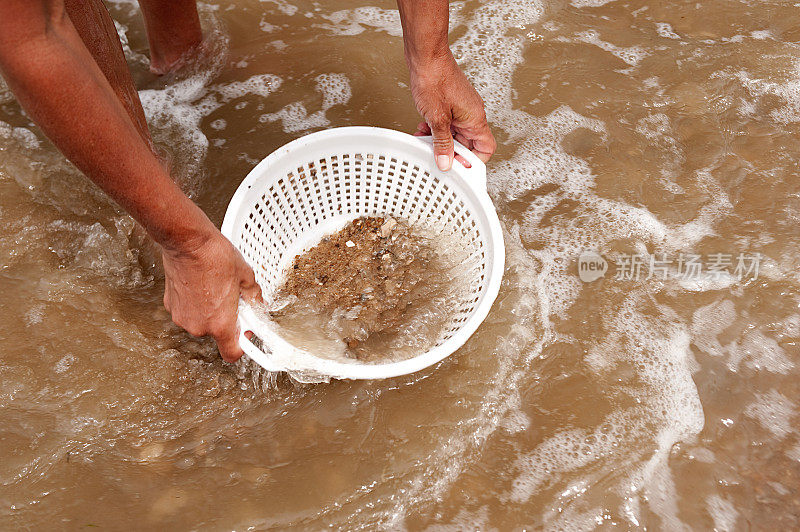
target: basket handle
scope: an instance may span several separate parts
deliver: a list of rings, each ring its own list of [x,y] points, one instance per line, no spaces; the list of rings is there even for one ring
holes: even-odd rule
[[[468,184],[473,185],[477,184],[481,185],[484,190],[487,188],[487,175],[485,163],[478,158],[472,151],[459,142],[453,139],[455,153],[461,156],[472,165],[469,169],[459,161],[454,159],[453,164],[457,164],[462,166],[464,174],[470,178]],[[422,140],[428,145],[433,146],[433,136],[420,136],[415,138]]]
[[[251,323],[257,323],[256,319],[251,308],[247,303],[240,301],[239,313],[237,317],[237,323],[239,330],[239,344],[243,351],[255,362],[260,366],[268,371],[277,372],[286,370],[274,362],[269,355],[254,345],[251,340],[246,337],[245,332],[255,330]]]

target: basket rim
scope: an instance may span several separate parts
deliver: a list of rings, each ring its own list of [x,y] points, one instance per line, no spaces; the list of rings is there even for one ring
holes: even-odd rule
[[[486,318],[498,294],[504,272],[505,252],[503,233],[495,208],[486,190],[486,168],[484,163],[465,147],[455,141],[456,151],[470,162],[473,168],[467,168],[455,160],[451,170],[445,174],[461,180],[473,193],[488,222],[488,242],[492,247],[488,275],[480,301],[464,323],[452,336],[439,345],[417,356],[396,362],[376,363],[345,362],[318,357],[307,351],[294,346],[266,326],[259,327],[260,320],[247,302],[240,305],[239,324],[241,331],[252,330],[273,350],[282,353],[279,357],[260,350],[247,340],[243,340],[243,350],[260,365],[271,371],[311,371],[341,379],[381,379],[413,373],[438,363],[462,347]],[[394,130],[370,126],[345,126],[312,133],[294,140],[275,150],[255,166],[240,184],[228,205],[221,229],[222,234],[239,250],[234,233],[238,214],[251,188],[263,179],[268,169],[289,154],[320,141],[340,137],[357,137],[368,146],[370,138],[381,137],[416,150],[422,148],[430,152],[429,172],[443,174],[433,164],[433,149],[430,140]],[[270,362],[265,357],[283,360],[311,361],[310,367],[288,367]],[[266,179],[280,179],[277,175]]]

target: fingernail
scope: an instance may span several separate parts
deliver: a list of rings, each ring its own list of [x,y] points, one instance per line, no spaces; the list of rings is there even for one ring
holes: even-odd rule
[[[451,166],[451,162],[449,156],[445,155],[440,155],[436,157],[437,166],[440,170],[444,171],[448,171]]]

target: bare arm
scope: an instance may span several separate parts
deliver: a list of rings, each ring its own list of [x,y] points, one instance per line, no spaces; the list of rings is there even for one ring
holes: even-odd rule
[[[488,161],[497,147],[488,125],[482,100],[458,66],[450,51],[448,43],[449,5],[448,0],[398,0],[404,38],[404,50],[411,77],[411,89],[418,110],[426,122],[420,124],[418,134],[433,134],[437,166],[445,171],[452,166],[454,137],[470,149],[484,161]]]
[[[240,284],[253,293],[255,284],[251,271],[201,210],[181,192],[138,130],[79,36],[65,12],[62,0],[0,0],[0,71],[24,108],[64,155],[137,219],[164,249],[164,265],[167,278],[165,302],[175,321],[195,335],[213,334],[225,359],[237,359],[241,354],[235,339],[235,306],[238,301]],[[197,308],[206,310],[199,317]]]
[[[205,215],[180,191],[139,133],[64,12],[59,7],[59,2],[41,2],[26,0],[1,0],[0,5],[0,69],[20,103],[44,132],[71,161],[135,217],[159,243],[173,246],[202,239],[213,227]]]
[[[445,0],[398,0],[398,7],[400,12],[404,38],[404,49],[409,66],[413,68],[424,67],[426,62],[444,58],[450,55],[448,40],[449,18],[449,2]]]

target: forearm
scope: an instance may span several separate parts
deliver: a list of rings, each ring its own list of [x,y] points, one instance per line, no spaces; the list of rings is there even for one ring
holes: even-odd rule
[[[185,245],[203,239],[212,226],[201,210],[182,193],[138,131],[66,16],[60,17],[50,16],[31,26],[33,30],[24,35],[0,37],[0,69],[22,106],[60,150],[80,169],[137,219],[159,243],[171,247]]]
[[[417,70],[429,63],[450,56],[448,41],[449,11],[449,4],[447,0],[397,0],[404,36],[404,48],[406,59],[411,70]]]
[[[454,138],[474,153],[485,163],[495,151],[496,144],[488,125],[482,100],[458,65],[449,48],[448,38],[449,20],[449,5],[447,0],[397,0],[403,28],[405,54],[410,73],[410,87],[417,108],[424,120],[418,126],[417,134],[421,136],[432,136],[435,160],[440,170],[447,171],[451,168],[454,157],[469,167],[466,159],[455,157]]]

